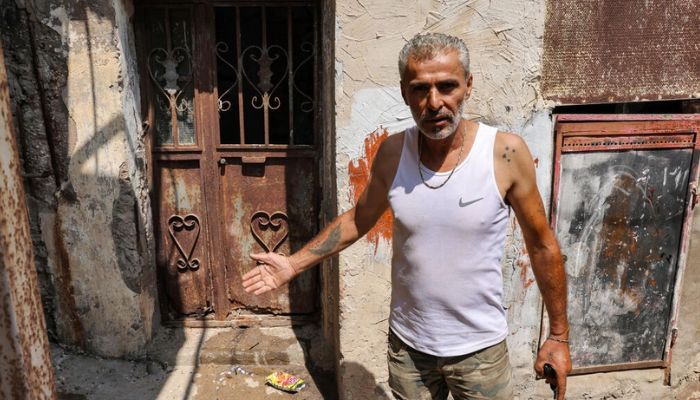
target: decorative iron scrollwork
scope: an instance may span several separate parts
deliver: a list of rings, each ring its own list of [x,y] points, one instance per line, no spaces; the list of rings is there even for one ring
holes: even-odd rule
[[[251,106],[257,110],[264,109],[276,110],[282,105],[282,100],[275,93],[284,80],[290,73],[289,56],[287,51],[279,45],[274,45],[262,47],[254,45],[249,46],[241,52],[237,68],[223,56],[231,50],[226,42],[217,42],[216,47],[216,55],[218,59],[235,73],[236,79],[227,88],[223,88],[218,100],[219,111],[225,112],[231,108],[231,101],[223,100],[239,83],[239,77],[242,76],[250,85],[257,94],[250,99]],[[309,62],[315,54],[314,45],[310,42],[303,42],[301,46],[301,51],[309,54],[300,61],[291,73],[292,87],[305,99],[301,104],[301,111],[307,113],[312,112],[314,107],[313,100],[310,95],[301,90],[294,78],[300,68]],[[256,83],[250,78],[242,62],[246,56],[257,64],[257,72],[258,82]],[[281,76],[273,81],[272,65],[277,62],[284,62],[284,67],[279,69],[284,71]]]
[[[180,98],[184,91],[192,83],[192,71],[190,50],[186,47],[176,47],[169,50],[162,48],[155,48],[149,53],[147,67],[150,76],[156,86],[168,101],[171,111],[178,111],[182,113],[189,111],[191,112],[191,105],[185,98]],[[178,72],[178,68],[182,64],[186,67],[184,75]],[[161,67],[154,71],[154,64],[159,64]]]
[[[236,79],[231,84],[228,88],[218,88],[222,91],[218,98],[218,107],[219,111],[226,112],[231,108],[231,101],[227,100],[223,100],[225,96],[235,88],[238,84],[238,69],[229,62],[224,56],[224,54],[230,51],[229,45],[225,42],[221,41],[216,44],[216,56],[222,63],[232,70],[235,74]]]
[[[181,257],[176,261],[177,269],[182,272],[189,270],[198,270],[200,266],[200,260],[192,257],[197,245],[201,230],[199,218],[193,214],[189,214],[183,217],[178,215],[171,216],[168,220],[168,231]],[[194,239],[192,240],[192,244],[188,252],[185,251],[182,245],[176,236],[176,232],[182,232],[185,231],[194,232]]]
[[[266,252],[275,252],[287,238],[289,234],[288,217],[286,213],[280,211],[276,211],[271,214],[264,211],[256,211],[251,218],[251,232],[253,236]],[[276,232],[282,231],[280,236],[278,233],[277,237],[270,237],[271,243],[267,243],[262,237],[262,231],[269,230]]]
[[[310,42],[304,42],[300,45],[302,52],[310,54],[300,62],[294,70],[292,74],[293,78],[297,74],[298,70],[303,66],[310,60],[312,59],[315,54],[314,45]],[[305,101],[301,102],[300,107],[302,112],[308,113],[313,111],[314,107],[313,99],[306,93],[299,88],[295,79],[293,79],[293,87],[300,95],[306,99]]]
[[[257,85],[251,80],[247,73],[245,68],[241,68],[244,77],[258,94],[251,98],[251,104],[253,108],[258,109],[267,108],[273,110],[278,109],[281,105],[281,101],[279,97],[273,95],[288,74],[288,68],[284,68],[284,72],[275,85],[272,84],[272,79],[273,73],[271,67],[273,63],[279,59],[281,54],[285,59],[288,65],[288,54],[281,46],[275,45],[263,47],[253,45],[246,48],[241,54],[241,60],[247,56],[259,65],[257,73],[259,80]],[[250,52],[256,50],[260,53],[258,56]],[[276,51],[280,53],[272,55],[271,51]],[[271,101],[274,101],[274,105]]]

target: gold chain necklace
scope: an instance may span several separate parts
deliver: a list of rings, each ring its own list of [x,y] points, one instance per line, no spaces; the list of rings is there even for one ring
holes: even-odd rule
[[[418,168],[421,179],[423,184],[430,189],[438,189],[444,186],[450,179],[455,171],[457,167],[460,163],[464,145],[465,139],[465,134],[463,129],[462,141],[459,152],[457,161],[454,166],[450,173],[444,181],[440,184],[436,186],[432,186],[427,183],[423,175],[421,164],[422,146],[422,133],[418,132],[419,134],[418,153],[419,157],[418,162]]]

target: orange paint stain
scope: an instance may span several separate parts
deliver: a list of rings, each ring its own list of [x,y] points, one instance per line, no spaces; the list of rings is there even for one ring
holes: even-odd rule
[[[528,270],[530,267],[530,261],[527,250],[525,246],[520,248],[520,254],[515,261],[516,266],[520,269],[520,279],[523,284],[524,288],[528,288],[532,283],[532,279],[528,277]]]
[[[536,280],[529,278],[531,279],[529,279],[524,283],[524,287],[527,288],[529,288],[535,281]]]
[[[520,269],[520,279],[523,283],[525,287],[528,287],[527,282],[527,274],[529,266],[529,259],[526,258],[521,256],[516,260],[516,264],[519,269]]]
[[[364,140],[364,147],[362,156],[349,162],[348,167],[349,180],[351,188],[351,194],[356,204],[368,183],[373,160],[381,144],[389,135],[388,129],[372,131]],[[367,240],[373,244],[376,251],[379,241],[382,238],[388,241],[391,239],[393,222],[391,213],[387,210],[378,220],[374,227],[367,233]]]

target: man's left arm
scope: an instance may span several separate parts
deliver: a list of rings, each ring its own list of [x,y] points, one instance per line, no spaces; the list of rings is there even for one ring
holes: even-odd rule
[[[518,136],[510,134],[502,134],[501,140],[497,141],[497,146],[503,146],[503,152],[508,155],[496,162],[505,163],[501,170],[507,172],[510,184],[505,196],[506,200],[512,207],[522,231],[532,268],[549,317],[549,334],[538,353],[534,368],[539,377],[544,375],[543,367],[546,362],[556,370],[556,382],[547,382],[558,384],[558,399],[564,399],[566,388],[566,377],[571,370],[571,363],[568,344],[567,295],[566,276],[559,247],[555,237],[549,226],[539,191],[536,184],[536,176],[533,159],[524,141]]]

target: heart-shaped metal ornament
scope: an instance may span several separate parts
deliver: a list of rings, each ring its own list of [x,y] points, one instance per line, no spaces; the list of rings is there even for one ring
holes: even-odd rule
[[[200,234],[200,222],[198,217],[193,214],[189,214],[183,217],[178,215],[171,216],[168,220],[168,231],[181,257],[176,261],[177,269],[182,272],[189,270],[197,270],[200,266],[200,261],[196,258],[192,257],[196,247]],[[195,237],[190,240],[191,244],[189,251],[185,252],[183,245],[178,239],[175,233],[179,236],[186,235],[184,232],[191,232]]]
[[[276,211],[271,214],[264,211],[256,211],[252,216],[250,225],[252,234],[256,240],[266,252],[275,252],[287,238],[289,234],[288,217],[286,213],[280,211]]]

